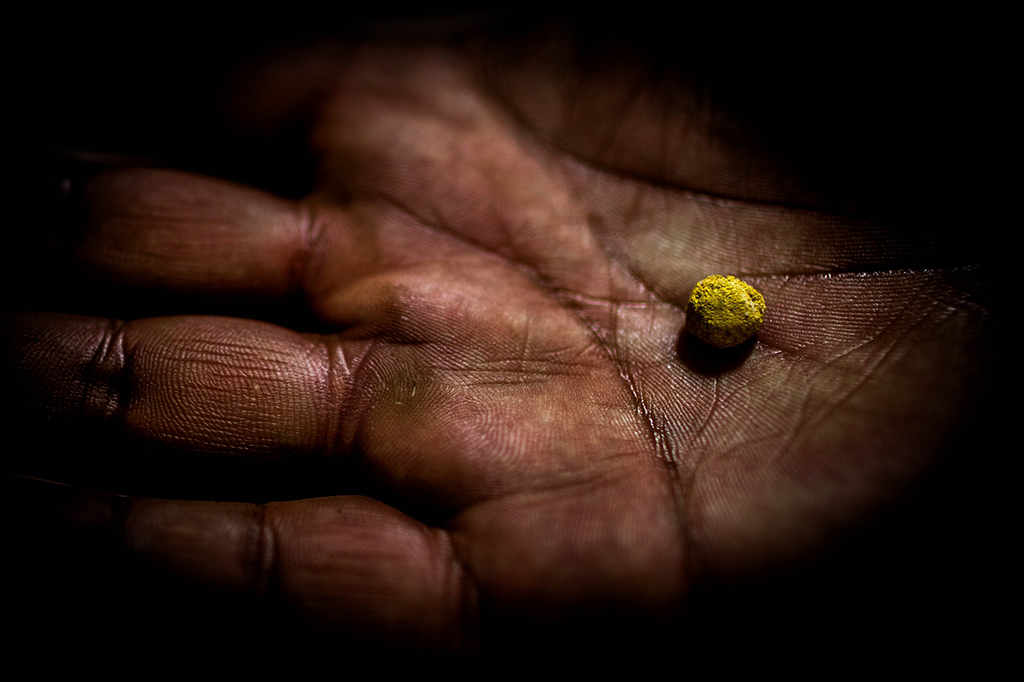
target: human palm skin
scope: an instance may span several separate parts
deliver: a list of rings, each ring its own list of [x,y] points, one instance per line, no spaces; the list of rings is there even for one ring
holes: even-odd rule
[[[15,313],[4,329],[15,394],[57,430],[100,424],[111,436],[180,456],[184,468],[201,456],[243,466],[250,459],[354,461],[363,475],[331,482],[336,496],[265,503],[133,498],[89,518],[115,525],[126,546],[174,572],[223,590],[272,595],[319,622],[382,641],[453,650],[477,645],[482,621],[550,622],[583,614],[673,618],[696,586],[749,576],[808,554],[902,492],[938,454],[970,395],[986,311],[975,302],[979,272],[932,246],[822,207],[747,139],[738,124],[671,78],[648,78],[641,64],[624,59],[584,72],[564,44],[507,53],[479,45],[382,44],[284,59],[250,80],[235,103],[252,126],[271,128],[298,107],[312,108],[308,142],[320,162],[315,191],[298,202],[215,178],[166,169],[121,167],[98,174],[85,187],[89,222],[75,256],[92,277],[124,288],[212,301],[219,314],[108,318],[47,312]],[[709,349],[687,338],[683,310],[692,285],[709,274],[736,274],[765,294],[768,314],[755,342],[733,351]],[[253,317],[252,310],[300,300],[307,324],[292,329]]]

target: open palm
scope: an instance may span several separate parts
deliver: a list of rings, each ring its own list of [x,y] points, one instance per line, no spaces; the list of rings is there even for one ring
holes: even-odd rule
[[[231,590],[270,592],[315,618],[375,638],[452,649],[476,639],[482,618],[548,620],[584,613],[672,617],[696,583],[749,574],[803,554],[893,496],[933,459],[964,401],[983,310],[971,300],[977,274],[894,232],[819,209],[720,113],[696,104],[694,93],[624,61],[587,74],[557,41],[522,57],[475,46],[379,45],[281,62],[252,82],[244,105],[256,123],[269,125],[289,107],[316,101],[308,140],[320,163],[314,194],[296,203],[225,181],[171,170],[132,168],[105,171],[86,187],[90,225],[76,255],[92,276],[135,290],[210,300],[218,315],[144,316],[129,320],[26,312],[10,318],[6,335],[21,397],[59,428],[101,422],[109,432],[193,463],[196,455],[238,465],[255,458],[356,462],[360,478],[333,482],[338,496],[267,503],[134,498],[117,518],[128,546],[197,581]],[[688,339],[683,312],[692,285],[709,274],[737,274],[764,293],[769,312],[755,343],[724,353]],[[254,301],[272,308],[300,300],[306,323],[295,330],[253,317]]]

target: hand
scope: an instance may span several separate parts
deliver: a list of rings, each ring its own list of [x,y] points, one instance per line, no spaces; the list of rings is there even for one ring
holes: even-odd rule
[[[84,188],[88,226],[74,253],[88,287],[103,282],[110,297],[92,300],[93,315],[25,311],[10,316],[3,335],[19,417],[59,434],[99,433],[100,443],[173,465],[162,499],[90,497],[90,522],[114,525],[125,546],[194,581],[227,591],[271,594],[315,620],[379,641],[454,650],[489,643],[482,624],[563,622],[568,617],[672,619],[696,587],[748,577],[809,554],[898,495],[933,461],[971,394],[985,311],[975,300],[979,273],[941,250],[827,207],[775,164],[725,111],[626,59],[583,69],[563,42],[520,52],[489,45],[369,44],[350,52],[317,51],[275,64],[236,92],[235,108],[251,129],[273,131],[311,110],[307,140],[319,166],[313,193],[296,202],[223,180],[169,169],[120,167],[95,175]],[[686,336],[682,311],[693,284],[715,273],[739,275],[765,294],[768,315],[756,342],[727,353],[701,347]],[[294,476],[310,475],[309,462],[339,462],[333,478],[294,482],[330,496],[263,503],[231,502],[210,485],[199,500],[186,483],[215,461],[228,479],[246,477],[253,460],[275,460]],[[131,494],[131,476],[95,474],[90,486]]]

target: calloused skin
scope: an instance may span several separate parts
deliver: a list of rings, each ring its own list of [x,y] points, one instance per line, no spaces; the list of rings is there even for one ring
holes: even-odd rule
[[[522,51],[411,42],[300,52],[271,63],[236,88],[231,111],[250,129],[272,131],[302,106],[311,110],[308,143],[320,162],[314,193],[296,202],[220,179],[167,169],[119,167],[92,177],[86,188],[88,227],[74,256],[91,276],[130,288],[208,298],[221,314],[120,319],[28,311],[7,319],[4,340],[20,399],[58,428],[86,419],[171,451],[244,463],[248,458],[356,459],[386,503],[339,484],[338,496],[258,504],[182,499],[131,498],[118,513],[92,515],[114,525],[125,546],[198,583],[229,591],[272,594],[318,622],[389,643],[454,650],[476,645],[481,618],[548,621],[583,612],[669,617],[682,613],[694,585],[749,576],[808,554],[901,493],[934,460],[968,399],[985,312],[974,300],[979,274],[967,263],[953,267],[900,234],[823,208],[758,150],[729,115],[625,58],[584,72],[574,63],[570,47],[556,40]],[[755,342],[725,354],[695,344],[685,333],[683,309],[693,284],[709,274],[736,274],[764,294],[768,314]],[[290,301],[299,298],[310,312],[302,331],[234,315],[237,301]]]

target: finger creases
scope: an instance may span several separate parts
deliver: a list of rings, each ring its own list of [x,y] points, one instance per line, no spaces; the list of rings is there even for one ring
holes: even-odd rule
[[[363,341],[337,342],[317,336],[303,335],[267,323],[229,318],[207,317],[148,318],[124,323],[107,319],[51,313],[21,313],[5,319],[5,368],[19,413],[47,429],[73,433],[105,422],[119,434],[176,450],[225,456],[268,457],[333,454],[334,439],[357,364],[369,346]]]

